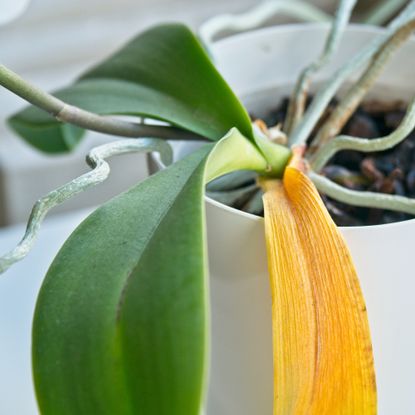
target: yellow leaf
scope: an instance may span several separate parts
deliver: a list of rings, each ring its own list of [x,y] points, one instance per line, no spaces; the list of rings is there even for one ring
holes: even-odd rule
[[[264,180],[261,184],[264,189],[265,224],[272,299],[274,356],[274,415],[369,415],[376,414],[376,385],[372,349],[366,308],[350,253],[338,229],[330,217],[315,187],[306,175],[292,165],[286,168],[283,180]]]

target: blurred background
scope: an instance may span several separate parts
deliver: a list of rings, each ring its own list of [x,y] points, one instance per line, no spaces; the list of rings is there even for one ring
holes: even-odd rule
[[[17,19],[0,27],[0,61],[27,79],[44,89],[49,91],[67,84],[86,68],[109,54],[137,33],[154,24],[167,21],[182,21],[196,29],[209,18],[225,12],[236,13],[245,11],[260,3],[254,0],[212,0],[208,2],[199,0],[78,0],[67,1],[57,0],[30,0],[25,10]],[[40,196],[88,170],[84,160],[89,148],[114,138],[90,133],[73,154],[61,156],[46,156],[29,147],[9,130],[5,122],[6,118],[24,105],[23,101],[5,90],[0,90],[0,227],[25,221],[32,205]],[[112,172],[109,181],[77,197],[52,211],[56,213],[77,208],[95,205],[129,187],[147,174],[145,159],[143,155],[129,155],[111,160]],[[334,11],[336,0],[313,0],[316,5],[329,12]],[[293,21],[282,16],[271,20],[269,24]],[[358,13],[376,2],[363,0]],[[0,0],[0,17],[2,2],[11,0]]]

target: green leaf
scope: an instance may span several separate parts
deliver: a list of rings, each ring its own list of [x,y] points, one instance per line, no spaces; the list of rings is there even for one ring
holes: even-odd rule
[[[50,117],[45,113],[48,118],[45,123],[40,124],[40,123],[33,124],[24,120],[19,120],[17,121],[13,118],[9,120],[9,125],[32,146],[41,150],[47,153],[60,153],[70,151],[79,143],[83,136],[83,130],[76,126],[68,124],[61,124],[50,120]],[[29,115],[32,111],[28,111]]]
[[[155,27],[139,35],[118,52],[81,77],[75,85],[56,92],[55,95],[68,103],[99,114],[115,114],[138,115],[165,121],[213,140],[220,140],[233,126],[250,139],[254,139],[249,117],[245,109],[216,69],[192,32],[182,24],[170,24]],[[10,125],[29,142],[45,152],[67,151],[71,149],[64,137],[63,129],[58,135],[56,130],[63,127],[54,118],[38,109],[30,107],[10,118]]]
[[[269,175],[275,177],[282,177],[283,172],[291,156],[291,150],[284,146],[272,142],[267,138],[262,135],[255,135],[255,144],[240,133],[236,128],[232,128],[222,139],[217,142],[208,159],[205,178],[207,183],[221,176],[237,170],[250,170],[255,171],[263,175]]]
[[[263,173],[267,170],[267,162],[265,158],[256,146],[244,136],[235,128],[232,128],[215,146],[209,156],[206,168],[205,180],[208,183],[216,178],[237,170],[251,170]]]
[[[203,199],[204,165],[212,145],[207,145],[179,162],[153,176],[99,208],[82,223],[63,246],[50,268],[40,292],[35,313],[33,331],[33,365],[35,385],[41,413],[45,415],[115,415],[199,415],[204,393],[206,365],[207,318],[206,264]]]

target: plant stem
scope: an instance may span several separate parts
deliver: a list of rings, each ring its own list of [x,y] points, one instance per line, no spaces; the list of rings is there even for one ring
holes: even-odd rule
[[[403,25],[407,23],[415,17],[415,0],[412,0],[411,2],[388,27],[384,33],[374,39],[369,45],[356,55],[347,63],[337,70],[323,88],[319,90],[305,114],[303,118],[293,132],[290,138],[290,144],[295,145],[300,145],[305,143],[309,135],[320,118],[329,103],[336,93],[338,89],[345,80],[369,61],[377,53],[379,49],[384,43],[388,39]]]
[[[390,134],[381,138],[371,139],[358,138],[344,135],[337,137],[326,144],[319,147],[319,149],[310,159],[310,164],[313,170],[318,172],[336,152],[343,150],[352,150],[364,152],[371,152],[387,150],[393,147],[402,141],[412,132],[415,127],[415,99],[413,99],[408,108],[405,116],[398,128]]]
[[[395,14],[407,3],[407,0],[385,0],[379,5],[376,1],[375,5],[364,18],[361,23],[376,25],[382,25],[388,21]]]
[[[398,211],[410,214],[415,215],[415,199],[406,198],[402,196],[385,194],[373,192],[351,190],[343,187],[333,182],[325,177],[314,172],[310,171],[308,174],[318,190],[334,199],[347,204],[356,206],[383,209]]]
[[[358,81],[354,84],[336,107],[313,140],[309,151],[312,153],[316,148],[324,147],[326,143],[340,131],[355,111],[365,95],[374,83],[382,71],[384,67],[395,51],[408,39],[415,28],[415,20],[411,20],[397,31],[384,43]]]
[[[31,250],[35,242],[42,223],[47,214],[52,208],[57,206],[81,192],[104,181],[109,176],[110,168],[105,159],[117,155],[134,152],[150,152],[154,151],[159,152],[163,161],[166,165],[170,164],[172,160],[172,151],[170,145],[163,140],[151,139],[125,139],[103,145],[92,149],[87,156],[87,162],[93,169],[93,170],[52,191],[37,201],[32,210],[28,223],[24,237],[14,249],[0,258],[0,274],[5,272],[10,266],[24,258]]]
[[[297,82],[289,102],[287,118],[285,122],[284,131],[289,135],[297,125],[303,114],[306,102],[306,98],[312,76],[329,61],[337,49],[342,34],[349,21],[353,9],[357,0],[341,0],[334,20],[323,50],[320,56],[313,62],[303,70]]]
[[[49,113],[59,121],[73,124],[86,129],[106,134],[132,138],[143,137],[150,137],[177,140],[191,139],[196,140],[206,140],[205,138],[196,134],[180,128],[175,127],[143,124],[119,120],[113,117],[104,117],[68,104],[31,84],[3,65],[0,65],[0,85],[4,87],[39,108]]]

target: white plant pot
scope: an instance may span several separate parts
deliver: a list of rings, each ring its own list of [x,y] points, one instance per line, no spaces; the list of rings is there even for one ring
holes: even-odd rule
[[[225,206],[207,198],[206,205],[210,276],[211,316],[211,364],[207,408],[207,415],[272,415],[273,389],[271,306],[265,248],[263,219]],[[367,305],[372,336],[377,377],[379,414],[411,415],[415,413],[415,330],[413,324],[415,313],[415,267],[410,251],[415,245],[415,220],[394,224],[340,229],[347,241],[357,268]],[[292,25],[264,29],[231,37],[214,45],[213,52],[217,66],[234,90],[251,110],[271,108],[291,88],[300,70],[320,52],[327,32],[327,27],[311,25]],[[381,98],[397,98],[408,99],[415,91],[413,72],[415,56],[415,41],[411,40],[394,58],[379,81],[380,88],[374,89]],[[378,33],[379,29],[354,25],[345,34],[340,49],[333,63],[319,73],[317,79],[324,80]],[[189,151],[191,146],[187,144],[176,147],[177,157]]]

